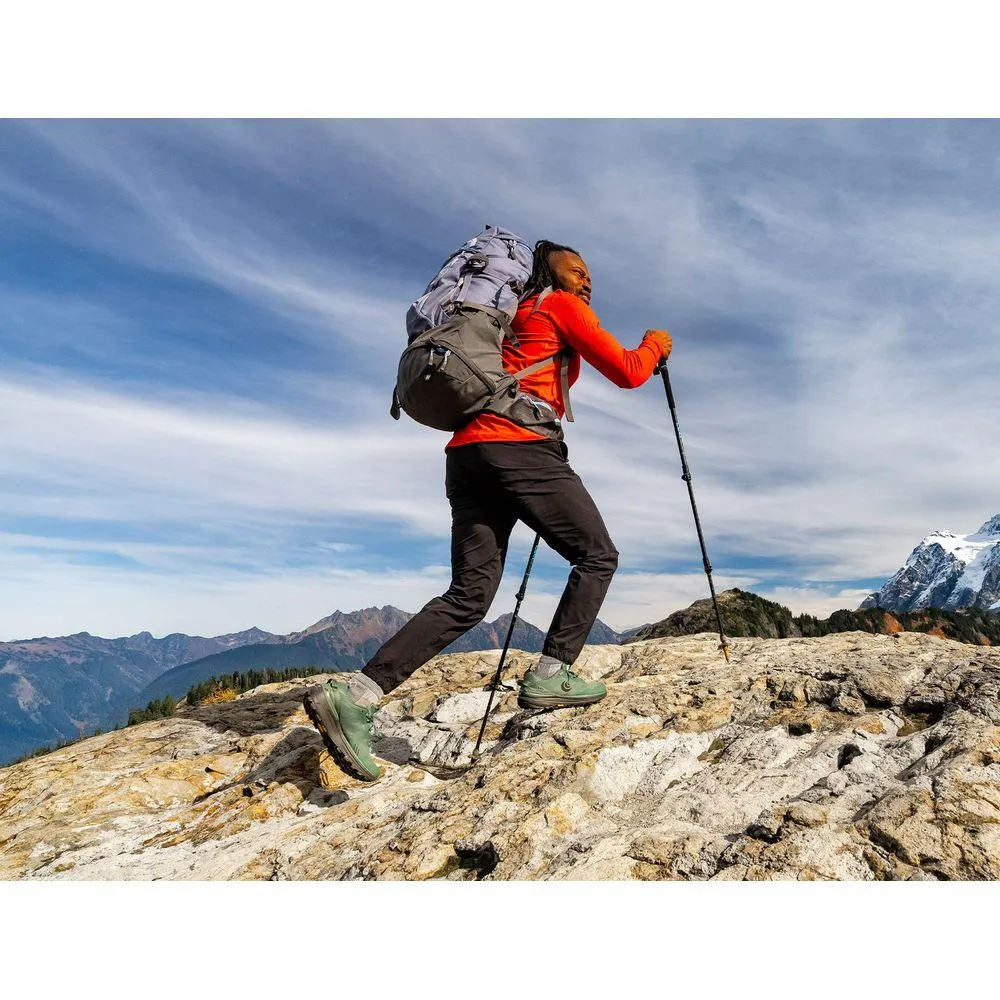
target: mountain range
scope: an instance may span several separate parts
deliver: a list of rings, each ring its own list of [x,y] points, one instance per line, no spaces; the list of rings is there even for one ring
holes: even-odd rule
[[[250,644],[177,666],[161,674],[138,693],[136,705],[144,705],[167,694],[179,699],[194,685],[212,677],[268,667],[279,670],[310,665],[320,670],[359,670],[385,641],[397,632],[413,615],[391,606],[380,608],[373,607],[349,613],[337,611],[304,630],[284,637],[278,643]],[[448,646],[443,653],[464,652],[502,648],[513,615],[507,613],[492,622],[482,622]],[[541,652],[545,633],[530,623],[518,618],[511,638],[511,648],[532,652]],[[617,644],[620,640],[618,634],[599,620],[588,637],[589,644]]]
[[[167,694],[179,699],[194,685],[215,676],[255,669],[315,666],[317,671],[357,669],[412,617],[410,613],[388,606],[345,613],[338,610],[303,630],[286,635],[276,635],[257,628],[209,638],[175,633],[156,640],[149,632],[109,640],[85,632],[63,637],[45,637],[0,643],[0,767],[41,746],[77,739],[81,734],[122,724],[131,710]],[[481,623],[450,646],[448,652],[464,652],[502,647],[511,618],[507,613],[493,622]],[[520,619],[513,630],[512,647],[528,651],[540,651],[545,633]],[[618,643],[617,633],[599,621],[590,636],[591,643]]]
[[[154,678],[180,663],[251,644],[262,644],[280,639],[258,628],[209,638],[175,633],[156,640],[148,631],[109,640],[84,632],[62,637],[44,637],[0,643],[0,765],[43,744],[73,738],[96,727],[107,727],[124,718],[139,692]]]
[[[950,610],[969,607],[1000,611],[1000,513],[984,523],[976,532],[964,535],[948,530],[936,531],[924,538],[913,550],[903,566],[877,591],[863,601],[859,608],[882,608],[892,612],[906,612],[927,608]]]
[[[165,695],[181,698],[189,688],[214,676],[257,669],[314,666],[317,671],[357,669],[413,615],[388,606],[345,613],[338,610],[299,632],[279,636],[257,628],[208,638],[177,633],[156,640],[148,631],[112,640],[82,633],[0,643],[0,766],[42,745],[75,739],[84,732],[122,724],[131,708],[140,708]],[[923,631],[984,645],[1000,644],[1000,514],[996,514],[971,535],[939,530],[922,539],[903,566],[855,611],[838,611],[823,621],[807,615],[793,616],[789,609],[744,591],[732,590],[718,595],[726,636],[819,636],[852,629],[872,632]],[[619,634],[598,620],[587,641],[592,644],[608,644],[718,630],[713,605],[702,600],[660,621]],[[511,616],[505,614],[492,623],[482,622],[444,652],[464,652],[502,647]],[[540,652],[544,632],[529,623],[517,621],[511,647]]]

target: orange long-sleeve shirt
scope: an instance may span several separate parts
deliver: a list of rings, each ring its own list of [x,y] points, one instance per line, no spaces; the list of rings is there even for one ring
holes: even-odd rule
[[[612,334],[602,328],[596,314],[582,299],[564,291],[554,291],[544,298],[537,311],[532,312],[537,297],[531,297],[521,304],[511,325],[520,345],[504,339],[502,354],[504,368],[512,374],[568,348],[573,352],[568,362],[568,381],[570,386],[579,378],[581,357],[620,388],[633,388],[643,384],[653,373],[662,353],[655,340],[647,336],[635,350],[625,349]],[[478,416],[456,432],[446,448],[487,441],[523,441],[546,440],[543,436],[496,415],[487,413]],[[559,365],[555,362],[522,379],[520,384],[522,391],[551,404],[562,419],[565,413]]]

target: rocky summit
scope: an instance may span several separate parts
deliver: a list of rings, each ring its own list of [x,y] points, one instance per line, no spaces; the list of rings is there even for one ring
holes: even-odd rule
[[[513,683],[500,693],[479,762],[467,770],[446,771],[440,765],[467,764],[499,653],[492,651],[438,656],[390,696],[379,715],[376,748],[385,776],[370,785],[346,777],[329,757],[300,705],[307,680],[266,685],[238,697],[93,738],[0,771],[0,877],[5,879],[888,880],[990,880],[1000,877],[1000,650],[905,631],[888,636],[849,632],[814,638],[734,638],[728,664],[711,634],[652,639],[623,646],[587,646],[576,667],[582,675],[607,681],[608,697],[592,707],[541,712],[518,710]],[[510,656],[508,676],[520,676],[536,659],[532,653]]]
[[[923,608],[939,608],[949,610],[968,607],[1000,611],[1000,513],[984,523],[976,532],[964,535],[948,530],[937,531],[925,537],[913,550],[903,566],[877,591],[863,601],[859,609],[882,608],[895,612],[905,612]]]

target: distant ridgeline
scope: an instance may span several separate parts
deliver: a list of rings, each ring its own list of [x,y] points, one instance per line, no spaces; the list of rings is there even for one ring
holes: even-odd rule
[[[307,665],[279,670],[274,669],[239,671],[210,679],[192,686],[182,700],[190,707],[234,700],[237,696],[263,684],[271,684],[328,672],[328,668]],[[126,724],[109,727],[108,731],[135,725],[156,719],[170,717],[175,714],[178,702],[171,694],[147,702],[146,707],[131,709]],[[62,739],[51,745],[40,746],[14,759],[13,763],[44,755],[105,732],[103,728],[81,733],[76,739]]]
[[[908,612],[892,613],[880,608],[837,611],[824,620],[805,614],[794,617],[788,608],[749,592],[733,588],[717,595],[725,633],[729,637],[752,637],[775,638],[814,637],[849,631],[863,631],[876,634],[891,634],[903,631],[922,632],[971,644],[1000,645],[1000,614],[973,608],[952,611],[931,608]],[[626,643],[648,639],[719,631],[711,598],[706,597],[654,624],[644,626],[621,640]]]
[[[235,682],[222,690],[242,691],[245,678],[255,678],[254,686],[293,676],[361,669],[386,640],[399,631],[413,615],[387,605],[345,613],[338,610],[300,632],[279,636],[256,629],[210,638],[173,634],[159,640],[144,632],[130,637],[107,639],[83,633],[65,637],[44,637],[0,644],[0,768],[33,751],[76,742],[82,734],[119,727],[128,717],[158,718],[193,688],[229,675]],[[493,622],[482,622],[450,645],[445,653],[502,648],[512,617],[506,613]],[[520,618],[513,632],[512,647],[525,651],[541,651],[545,633]],[[618,634],[598,620],[588,638],[589,643],[618,643]]]
[[[808,614],[793,616],[788,608],[752,593],[734,588],[717,595],[725,633],[729,637],[793,638],[823,636],[834,633],[861,631],[876,634],[891,634],[904,631],[927,633],[969,644],[1000,645],[1000,613],[974,608],[947,610],[931,608],[908,612],[890,612],[880,608],[837,611],[824,620]],[[136,700],[145,707],[130,710],[128,725],[172,715],[178,701],[184,698],[189,706],[228,700],[259,685],[338,670],[327,655],[314,661],[290,666],[281,663],[281,653],[288,647],[277,642],[268,648],[273,666],[212,671],[210,666],[237,663],[236,650],[222,657],[209,657],[183,667],[201,667],[201,676],[192,676],[186,685],[179,676],[175,679],[176,693],[167,692]],[[660,621],[620,635],[599,624],[588,641],[630,643],[652,638],[681,636],[707,632],[716,633],[718,628],[712,601],[706,597]],[[512,646],[529,651],[538,651],[540,631],[519,621]],[[17,760],[49,752],[105,730],[89,729],[76,738],[63,738],[20,755]],[[496,636],[508,622],[502,618],[491,625],[488,641],[496,642]],[[186,671],[175,669],[166,673],[178,675]],[[254,651],[263,658],[263,649]]]

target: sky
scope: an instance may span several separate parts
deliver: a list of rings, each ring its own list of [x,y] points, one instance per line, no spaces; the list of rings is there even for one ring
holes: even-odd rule
[[[813,615],[859,606],[932,530],[972,531],[1000,509],[996,424],[1000,122],[955,120],[27,119],[0,122],[0,640],[67,634],[219,634],[256,626],[278,634],[298,630],[329,613],[389,604],[414,612],[447,587],[450,515],[443,491],[445,434],[387,415],[407,310],[450,252],[488,223],[579,248],[593,275],[593,309],[624,345],[634,348],[647,327],[667,328],[675,339],[669,374],[717,591],[736,585]],[[619,630],[661,618],[709,593],[662,382],[622,391],[586,366],[572,394],[576,421],[565,428],[570,462],[593,493],[622,556],[601,619]],[[553,613],[569,567],[543,547],[521,613],[543,629]],[[533,535],[519,525],[491,619],[511,609]]]

